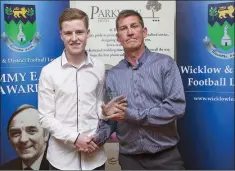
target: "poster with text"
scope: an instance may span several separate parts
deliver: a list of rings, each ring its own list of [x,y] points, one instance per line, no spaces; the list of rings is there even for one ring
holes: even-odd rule
[[[180,143],[180,149],[185,163],[186,169],[195,170],[224,170],[235,169],[234,146],[234,101],[235,103],[234,90],[235,85],[234,76],[234,9],[235,7],[234,2],[230,1],[178,1],[177,6],[176,20],[177,24],[177,60],[184,84],[187,106],[185,116],[179,122],[178,127],[181,138]]]
[[[25,169],[21,159],[30,159],[30,163],[40,160],[42,165],[45,157],[41,155],[40,150],[45,149],[45,143],[46,135],[42,132],[38,122],[35,118],[37,111],[37,95],[38,81],[40,74],[41,68],[60,55],[63,49],[63,44],[60,38],[58,20],[60,13],[67,7],[69,7],[69,1],[1,1],[1,34],[1,71],[0,84],[1,100],[0,123],[0,168],[6,170],[20,170]],[[48,169],[39,165],[41,164],[34,164],[31,169],[42,170]],[[42,156],[38,158],[35,156]]]

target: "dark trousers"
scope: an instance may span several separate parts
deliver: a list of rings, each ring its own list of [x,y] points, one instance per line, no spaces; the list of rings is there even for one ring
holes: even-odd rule
[[[172,147],[174,148],[167,149],[157,153],[153,154],[146,154],[128,155],[119,153],[119,163],[121,167],[122,170],[184,170],[184,164],[183,162],[180,154],[177,147]]]
[[[101,165],[101,166],[94,169],[92,170],[105,170],[105,164]],[[55,167],[50,164],[49,165],[49,170],[61,170]]]

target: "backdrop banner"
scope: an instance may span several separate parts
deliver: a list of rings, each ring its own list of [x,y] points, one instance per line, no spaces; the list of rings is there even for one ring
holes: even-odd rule
[[[235,170],[234,163],[234,85],[235,87],[234,75],[234,2],[216,1],[177,1],[176,23],[177,39],[177,61],[182,77],[184,85],[187,103],[186,111],[185,115],[178,123],[179,132],[181,137],[180,144],[180,150],[185,162],[186,169],[193,169],[191,170],[201,169],[205,170],[214,169],[224,170],[231,169]]]
[[[19,162],[21,157],[35,157],[35,155],[40,149],[44,149],[44,141],[41,142],[42,136],[46,137],[40,130],[38,121],[34,120],[34,114],[37,109],[37,95],[38,81],[40,74],[41,68],[57,57],[61,55],[63,48],[63,44],[60,38],[58,19],[60,14],[65,8],[69,7],[69,1],[1,1],[1,76],[0,80],[1,84],[0,88],[1,96],[0,129],[0,166],[9,163],[9,167],[15,164],[19,166],[13,170],[21,170],[22,164],[23,163]],[[19,107],[23,112],[24,108],[31,108],[13,118],[9,121],[10,117]],[[11,129],[8,131],[8,124],[10,124]],[[27,113],[28,117],[24,114]]]

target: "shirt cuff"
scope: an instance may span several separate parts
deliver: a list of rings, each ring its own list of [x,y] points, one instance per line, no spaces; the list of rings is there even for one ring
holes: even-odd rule
[[[74,144],[76,141],[79,135],[79,133],[77,132],[72,132],[65,143],[65,144],[69,143]]]
[[[98,145],[99,146],[103,145],[105,143],[105,139],[100,136],[101,135],[97,133],[95,136],[96,136],[94,143]]]

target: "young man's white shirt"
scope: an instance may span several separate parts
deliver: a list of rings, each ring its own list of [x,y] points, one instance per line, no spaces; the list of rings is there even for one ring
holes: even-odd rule
[[[47,65],[42,69],[39,81],[38,92],[38,107],[41,126],[50,131],[49,147],[48,145],[47,157],[48,161],[55,167],[62,170],[76,170],[80,169],[85,170],[91,170],[104,164],[107,159],[103,147],[101,147],[93,153],[81,153],[75,148],[74,143],[79,133],[83,133],[89,135],[94,135],[98,125],[99,118],[102,118],[101,107],[103,100],[103,89],[105,73],[105,68],[103,63],[97,59],[87,56],[85,61],[78,67],[69,64],[63,51],[63,54]]]

